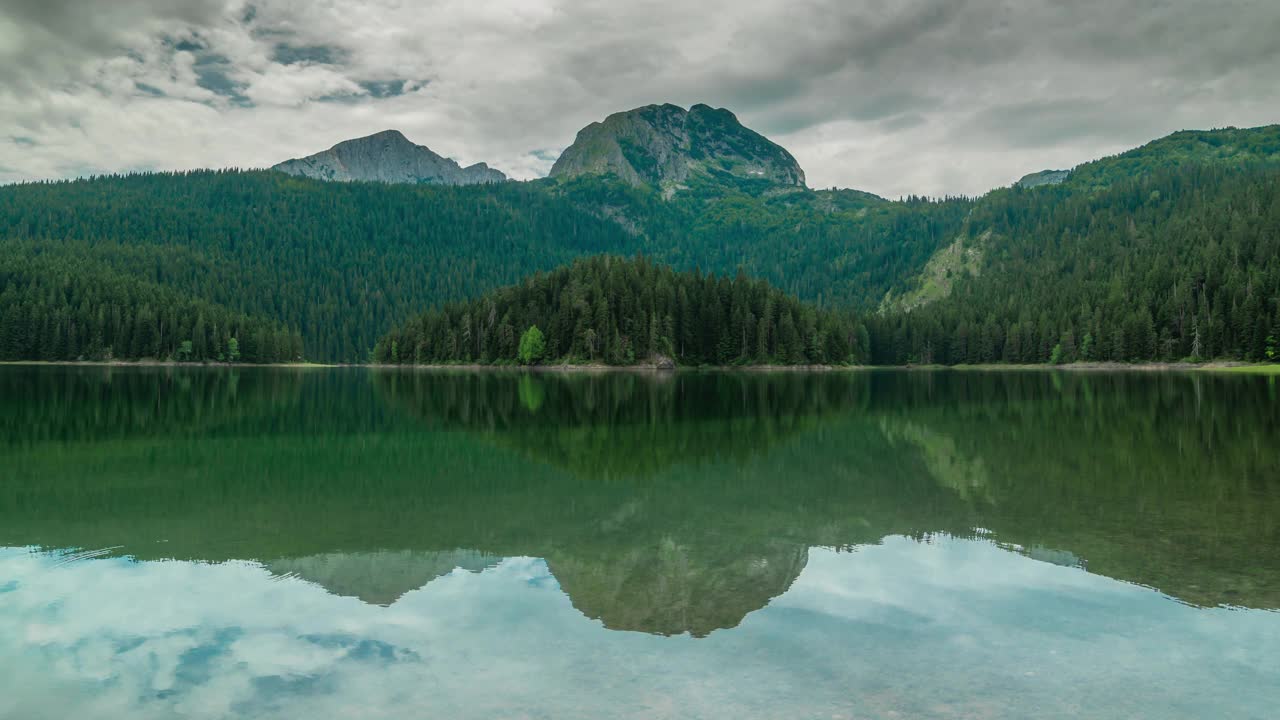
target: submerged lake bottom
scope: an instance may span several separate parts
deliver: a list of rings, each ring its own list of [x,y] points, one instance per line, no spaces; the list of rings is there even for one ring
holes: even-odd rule
[[[1280,704],[1280,402],[1275,378],[1202,374],[900,371],[563,375],[342,369],[6,367],[0,377],[0,718],[940,718],[1275,718]]]

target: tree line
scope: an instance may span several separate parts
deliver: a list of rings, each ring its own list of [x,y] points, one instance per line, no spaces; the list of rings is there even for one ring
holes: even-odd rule
[[[56,361],[131,359],[271,363],[294,361],[302,358],[301,335],[270,321],[251,318],[217,305],[180,296],[174,291],[105,269],[85,259],[62,255],[51,257],[18,252],[0,254],[0,359]]]
[[[586,258],[468,302],[448,304],[429,311],[382,338],[373,351],[374,362],[396,364],[553,362],[575,362],[626,365],[664,356],[682,365],[783,364],[842,364],[866,362],[870,347],[866,327],[851,314],[820,310],[742,273],[733,278],[693,271],[680,272],[642,257],[627,259],[608,255]]]
[[[378,337],[396,324],[438,302],[468,298],[592,252],[634,252],[637,239],[615,223],[582,210],[540,188],[523,183],[462,187],[385,185],[374,183],[326,183],[273,172],[200,171],[187,173],[140,174],[0,187],[0,253],[88,259],[111,273],[168,288],[179,295],[222,306],[239,315],[269,320],[302,334],[308,359],[328,361],[363,361]]]

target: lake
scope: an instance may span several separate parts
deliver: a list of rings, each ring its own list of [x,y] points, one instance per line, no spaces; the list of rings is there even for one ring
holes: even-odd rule
[[[577,375],[316,369],[0,367],[0,718],[292,718],[1276,718],[1280,694],[1280,405],[1275,378],[1197,374],[891,371],[757,374],[706,373]]]

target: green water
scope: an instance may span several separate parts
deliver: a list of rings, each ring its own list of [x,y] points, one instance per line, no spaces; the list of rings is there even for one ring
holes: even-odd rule
[[[911,372],[561,376],[364,371],[0,367],[0,718],[1073,718],[1275,718],[1280,701],[1280,406],[1275,378],[1207,375]]]

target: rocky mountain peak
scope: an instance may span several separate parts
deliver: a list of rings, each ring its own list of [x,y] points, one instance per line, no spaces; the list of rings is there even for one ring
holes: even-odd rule
[[[391,129],[379,132],[369,136],[340,142],[328,150],[304,158],[289,160],[276,165],[271,169],[299,176],[329,181],[373,181],[391,183],[417,183],[455,185],[465,185],[503,182],[507,179],[504,174],[482,163],[463,168],[451,159],[440,156],[426,147],[414,143],[399,131]]]
[[[687,110],[672,104],[647,106],[611,115],[582,129],[551,170],[551,177],[612,174],[628,183],[661,187],[665,190],[674,190],[696,179],[710,180],[721,183],[760,180],[786,186],[804,187],[805,175],[795,158],[783,148],[742,125],[732,112],[697,103]]]

